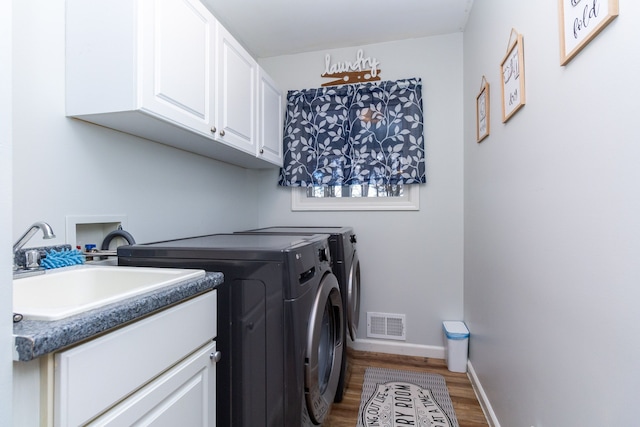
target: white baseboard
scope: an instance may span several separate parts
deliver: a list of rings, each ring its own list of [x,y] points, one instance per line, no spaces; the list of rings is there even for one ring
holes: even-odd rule
[[[445,358],[444,347],[438,346],[432,346],[412,344],[401,342],[395,342],[379,340],[365,339],[357,339],[351,343],[351,347],[356,350],[363,351],[384,353],[402,355],[443,359]]]
[[[490,427],[501,427],[499,422],[494,412],[486,394],[472,365],[471,361],[468,361],[467,366],[467,375],[469,378],[477,398],[485,415],[485,417]]]

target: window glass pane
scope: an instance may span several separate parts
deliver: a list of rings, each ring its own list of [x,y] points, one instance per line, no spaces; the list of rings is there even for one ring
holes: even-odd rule
[[[361,198],[400,197],[404,196],[404,184],[380,184],[376,185],[364,184],[358,184],[360,185],[330,186],[319,187],[321,186],[306,187],[306,195],[310,198]]]

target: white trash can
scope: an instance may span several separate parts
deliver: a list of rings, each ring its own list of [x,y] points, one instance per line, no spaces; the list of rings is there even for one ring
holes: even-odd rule
[[[453,372],[461,372],[463,373],[467,371],[469,331],[463,321],[443,321],[443,329],[445,341],[445,357],[448,369]]]

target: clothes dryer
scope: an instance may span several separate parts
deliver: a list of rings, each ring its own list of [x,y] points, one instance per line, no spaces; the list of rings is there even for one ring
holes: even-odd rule
[[[225,281],[218,289],[218,346],[223,356],[217,366],[217,427],[269,427],[321,425],[329,411],[337,389],[343,357],[344,329],[344,312],[338,282],[332,271],[329,245],[326,234],[305,236],[219,234],[143,244],[118,247],[118,265],[193,268],[223,272]]]
[[[253,234],[258,233],[276,235],[280,234],[308,236],[321,233],[328,235],[329,246],[332,260],[332,270],[338,280],[342,296],[345,313],[345,334],[347,347],[352,347],[358,329],[360,313],[360,292],[361,288],[360,273],[360,262],[356,248],[357,239],[353,227],[341,226],[274,226],[237,232],[241,234]],[[335,399],[336,402],[341,402],[350,376],[349,351],[345,348],[345,356],[340,370],[341,374]]]

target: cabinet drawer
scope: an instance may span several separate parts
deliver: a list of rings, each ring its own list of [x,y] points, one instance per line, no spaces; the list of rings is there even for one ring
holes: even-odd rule
[[[77,426],[87,422],[138,389],[216,336],[216,290],[205,294],[76,347],[56,354],[55,379],[54,417],[56,426]]]

